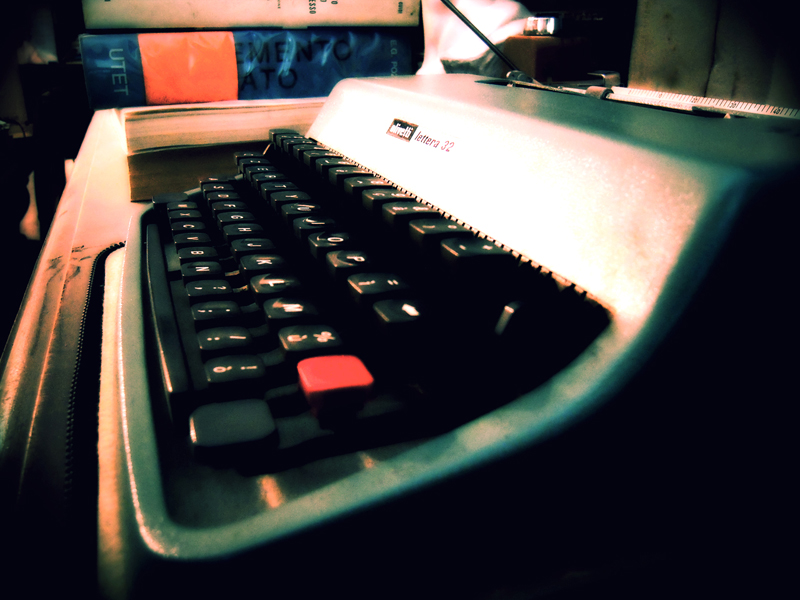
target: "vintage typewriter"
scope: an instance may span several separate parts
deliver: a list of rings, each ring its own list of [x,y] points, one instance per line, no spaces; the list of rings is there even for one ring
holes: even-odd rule
[[[638,593],[666,575],[677,588],[699,574],[722,573],[764,539],[743,511],[761,512],[780,485],[773,477],[785,466],[783,430],[788,412],[788,354],[779,341],[792,326],[786,280],[797,183],[798,129],[793,120],[713,118],[658,110],[460,75],[352,80],[339,83],[308,132],[274,129],[259,152],[231,152],[228,172],[196,172],[197,188],[164,190],[147,203],[126,203],[132,217],[122,244],[97,250],[105,296],[102,354],[84,342],[82,363],[100,367],[99,578],[103,594],[224,593],[235,597],[254,585],[294,595],[331,588],[379,598],[419,591],[419,596],[490,597],[494,593],[598,593],[609,582],[620,595]]]

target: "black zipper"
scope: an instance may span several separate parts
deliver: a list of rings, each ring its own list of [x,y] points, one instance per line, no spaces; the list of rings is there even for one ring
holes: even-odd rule
[[[69,396],[66,422],[65,443],[63,503],[68,528],[72,529],[72,538],[81,548],[76,547],[74,555],[83,559],[77,569],[86,571],[83,575],[87,584],[96,579],[96,562],[89,557],[96,556],[97,548],[96,544],[98,481],[98,468],[97,451],[99,422],[98,417],[104,292],[106,259],[114,251],[123,247],[125,243],[117,243],[103,250],[95,257],[91,269],[87,294],[77,332],[76,361]]]

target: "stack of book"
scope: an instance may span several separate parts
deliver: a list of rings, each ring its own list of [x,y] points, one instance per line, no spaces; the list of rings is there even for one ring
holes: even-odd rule
[[[337,81],[347,77],[405,75],[413,73],[415,41],[420,20],[420,0],[226,0],[83,0],[84,22],[89,33],[80,37],[81,55],[90,102],[94,109],[262,99],[295,99],[327,96]]]

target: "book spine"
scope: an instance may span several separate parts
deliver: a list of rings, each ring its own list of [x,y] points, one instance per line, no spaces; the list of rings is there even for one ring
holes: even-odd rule
[[[137,34],[109,34],[105,35],[82,35],[79,39],[81,59],[90,106],[95,109],[140,106],[146,105],[143,70]]]
[[[342,26],[417,26],[420,21],[420,0],[165,0],[82,0],[85,26],[90,30],[105,29],[187,29],[194,28],[219,29],[269,27],[274,28],[292,28]]]
[[[90,104],[95,109],[232,100],[287,99],[327,96],[339,80],[350,77],[412,75],[412,42],[405,28],[315,28],[298,30],[267,29],[224,32],[201,32],[130,34],[87,34],[80,37],[81,56]],[[231,47],[230,59],[222,61],[223,49]],[[232,85],[221,85],[220,81],[233,81]]]

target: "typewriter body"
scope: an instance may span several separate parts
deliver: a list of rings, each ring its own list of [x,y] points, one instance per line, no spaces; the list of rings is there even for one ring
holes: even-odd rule
[[[122,131],[110,110],[96,114],[5,354],[3,379],[4,476],[15,483],[10,505],[31,533],[21,549],[98,557],[97,569],[71,569],[110,597],[221,593],[234,597],[257,584],[286,595],[333,588],[373,597],[400,595],[486,597],[499,593],[597,593],[609,584],[621,595],[700,584],[711,590],[734,584],[732,573],[746,571],[745,583],[761,584],[779,556],[773,536],[783,523],[785,469],[789,466],[790,354],[781,341],[797,332],[785,276],[792,262],[800,129],[793,120],[709,118],[521,87],[468,75],[349,80],[338,84],[307,133],[307,140],[425,206],[547,281],[550,288],[600,311],[602,324],[553,372],[538,375],[536,360],[559,342],[548,312],[525,314],[526,328],[498,360],[471,361],[446,373],[464,381],[436,392],[446,403],[473,402],[470,386],[503,399],[434,433],[360,447],[278,469],[247,471],[194,464],[192,456],[164,451],[175,439],[164,397],[163,350],[149,326],[157,299],[147,284],[156,203],[130,201]],[[415,341],[429,363],[448,350],[440,332]],[[466,277],[490,286],[499,273],[480,265]],[[507,358],[514,372],[477,373]],[[278,133],[268,153],[292,153]],[[70,439],[87,435],[99,459]],[[203,198],[200,188],[187,191],[175,201]],[[234,182],[246,179],[230,157]],[[66,408],[68,397],[94,408]]]

